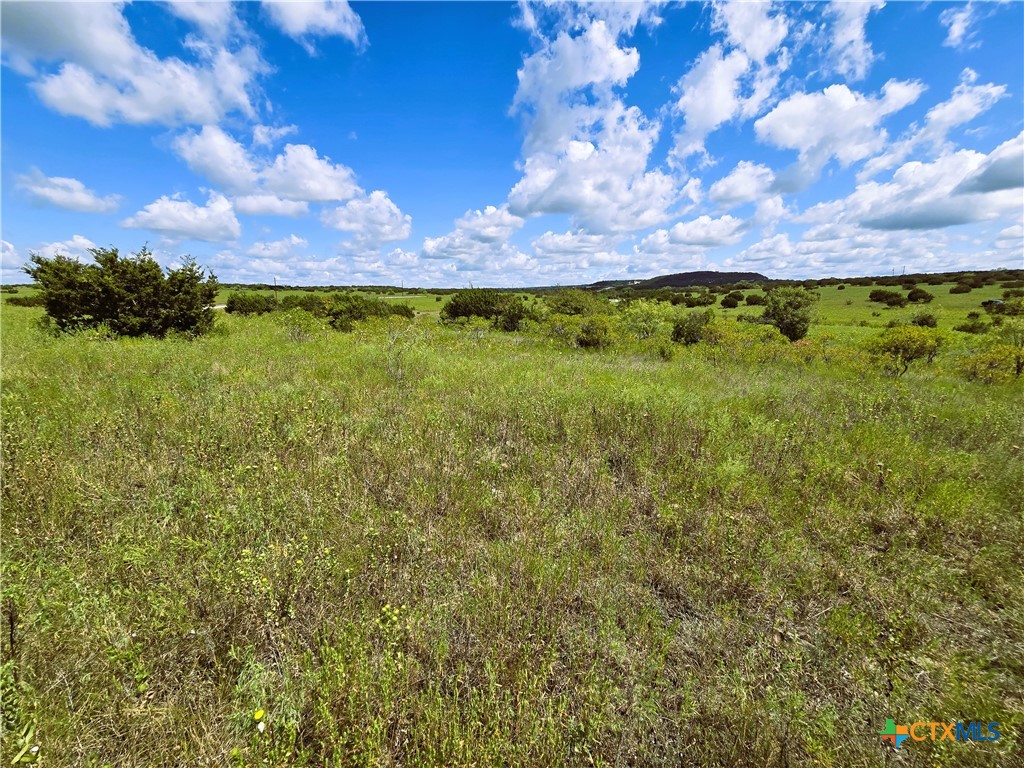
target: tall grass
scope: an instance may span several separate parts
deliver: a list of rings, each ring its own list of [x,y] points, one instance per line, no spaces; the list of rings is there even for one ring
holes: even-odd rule
[[[297,342],[272,318],[222,318],[219,334],[192,342],[46,337],[32,328],[36,309],[3,310],[3,759],[9,761],[31,741],[48,765],[800,765],[894,765],[877,734],[886,719],[1000,721],[1004,738],[992,743],[915,742],[899,752],[900,765],[1009,765],[1021,759],[1024,623],[1021,389],[1019,383],[983,386],[921,370],[897,380],[830,362],[756,364],[684,349],[669,362],[638,352],[583,353],[536,338],[440,327],[423,319],[401,339],[381,325]]]

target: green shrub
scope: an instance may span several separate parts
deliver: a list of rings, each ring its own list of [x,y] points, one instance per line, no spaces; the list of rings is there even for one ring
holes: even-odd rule
[[[326,318],[338,294],[331,294],[327,295],[306,293],[302,295],[287,295],[280,302],[279,309],[286,311],[294,309],[300,309],[318,318]]]
[[[912,317],[910,322],[915,326],[933,328],[937,327],[937,318],[933,313],[921,312],[916,314]]]
[[[914,303],[926,303],[930,302],[934,299],[934,295],[922,289],[916,287],[908,292],[907,299],[908,301]]]
[[[882,289],[874,289],[869,294],[869,301],[885,304],[890,307],[902,307],[906,306],[909,299],[897,291],[886,290]]]
[[[761,320],[775,327],[791,341],[796,341],[806,336],[811,320],[811,308],[819,297],[805,288],[791,287],[780,287],[769,291],[766,296],[766,308]]]
[[[950,288],[949,291],[950,294],[964,294],[968,293],[972,290],[972,286],[964,283],[958,283]]]
[[[765,296],[753,293],[746,295],[745,300],[746,304],[750,306],[762,306],[766,304]],[[841,286],[839,288],[841,289],[845,286]]]
[[[732,309],[738,307],[739,302],[735,298],[730,295],[725,295],[720,302],[722,307],[728,309]]]
[[[274,297],[252,292],[233,292],[228,295],[225,307],[225,311],[230,314],[237,314],[245,316],[258,315],[273,311],[278,307]]]
[[[40,292],[30,296],[15,296],[5,299],[5,303],[12,306],[31,307],[40,307],[45,306],[45,296]]]
[[[355,322],[373,318],[385,318],[393,316],[402,317],[410,321],[416,315],[410,306],[403,304],[395,304],[376,297],[368,297],[352,293],[336,294],[327,312],[328,321],[333,329],[347,332],[353,330]]]
[[[866,343],[867,349],[884,369],[898,376],[904,375],[913,362],[924,359],[932,363],[943,342],[943,337],[935,330],[912,325],[905,325],[887,329]]]
[[[576,339],[577,345],[582,348],[601,349],[611,345],[611,324],[607,316],[601,315],[593,315],[585,319],[581,324],[579,334]]]
[[[715,311],[709,309],[689,313],[674,323],[671,337],[673,342],[682,343],[688,345],[693,345],[705,340],[715,320]]]
[[[1024,297],[1024,288],[1013,288],[1002,291],[1002,298],[1005,300],[1016,298]]]
[[[214,321],[213,303],[217,292],[216,277],[208,275],[189,257],[179,269],[164,271],[144,246],[139,252],[129,257],[121,257],[116,248],[89,249],[95,263],[86,264],[59,254],[49,259],[36,253],[31,256],[32,266],[23,268],[38,283],[47,313],[59,331],[73,331],[105,325],[111,333],[120,336],[164,336],[170,331],[197,336],[210,330]]]
[[[461,318],[479,317],[493,320],[503,313],[512,296],[494,289],[472,288],[458,291],[454,294],[440,312],[440,318],[444,321],[451,321]]]
[[[550,312],[557,314],[582,316],[598,314],[610,314],[613,310],[612,304],[606,299],[581,289],[560,289],[545,297],[545,302]]]
[[[989,324],[977,319],[971,319],[966,322],[953,327],[955,331],[972,334],[984,334],[989,330],[990,326]]]

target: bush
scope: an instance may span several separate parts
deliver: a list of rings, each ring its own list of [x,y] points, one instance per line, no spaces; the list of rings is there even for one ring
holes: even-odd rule
[[[106,326],[114,335],[163,337],[170,331],[193,335],[208,332],[214,323],[213,304],[218,287],[214,275],[207,276],[189,257],[179,269],[164,272],[145,246],[139,252],[130,257],[121,257],[116,248],[90,249],[95,264],[86,264],[59,254],[50,259],[34,253],[30,258],[34,265],[23,269],[38,282],[47,313],[59,331],[69,331]]]
[[[323,295],[306,293],[302,295],[287,295],[279,302],[279,310],[288,311],[294,309],[300,309],[318,318],[326,318],[335,300],[340,294]]]
[[[721,303],[722,308],[730,309],[737,308],[739,304],[738,300],[731,295],[727,295],[722,298]]]
[[[328,321],[333,329],[347,332],[353,329],[354,323],[374,317],[383,318],[394,316],[402,317],[409,320],[413,320],[415,313],[409,305],[391,303],[379,298],[350,294],[337,294],[327,313]]]
[[[507,301],[501,314],[496,317],[493,322],[495,328],[502,331],[511,332],[519,331],[524,321],[529,319],[533,319],[533,314],[520,296],[513,296]]]
[[[263,314],[273,311],[278,307],[274,297],[252,292],[232,292],[227,299],[225,309],[227,313],[246,316]]]
[[[611,342],[611,325],[607,316],[595,315],[584,320],[581,324],[579,334],[576,339],[577,345],[582,348],[589,348],[598,349],[610,346]]]
[[[934,299],[934,295],[922,289],[916,287],[908,292],[907,299],[908,301],[914,303],[928,303]]]
[[[769,291],[766,296],[766,308],[761,321],[776,327],[789,341],[796,341],[806,336],[811,320],[811,308],[818,297],[806,289],[793,287],[781,287]]]
[[[611,304],[607,299],[597,296],[590,292],[580,289],[561,289],[552,293],[544,299],[550,313],[574,316],[584,316],[598,314],[609,314],[614,310]]]
[[[1012,368],[1010,358],[998,345],[987,350],[973,354],[960,360],[956,368],[968,380],[991,384],[1008,380],[1011,376]]]
[[[964,283],[958,283],[950,288],[949,293],[952,294],[964,294],[968,293],[972,290],[972,286]]]
[[[14,306],[29,307],[40,307],[45,306],[45,296],[40,292],[30,296],[13,296],[5,300],[6,304]]]
[[[706,339],[715,319],[715,311],[710,310],[691,312],[674,323],[671,337],[673,342],[692,345]]]
[[[846,285],[842,284],[838,284],[836,287],[836,289],[837,291],[846,289]]]
[[[748,294],[745,298],[746,304],[750,306],[762,306],[766,304],[765,296],[758,294]],[[844,286],[840,286],[841,289]]]
[[[934,314],[926,312],[921,312],[914,315],[911,320],[911,324],[921,327],[933,328],[937,327],[937,318]]]
[[[1016,298],[1024,297],[1024,288],[1013,288],[1002,291],[1002,298],[1005,300]]]
[[[715,295],[709,291],[705,291],[694,295],[688,296],[684,296],[683,302],[687,308],[691,308],[714,305],[716,301]]]
[[[885,369],[898,376],[904,375],[914,361],[924,359],[932,363],[942,344],[942,336],[935,330],[911,325],[890,328],[867,342],[867,349]]]
[[[449,301],[441,310],[440,317],[442,321],[451,321],[461,318],[479,317],[493,320],[503,313],[512,296],[493,289],[475,289],[471,288],[458,291],[452,295]]]
[[[643,340],[655,335],[672,310],[669,305],[660,302],[647,300],[631,301],[622,311],[623,324],[627,332],[636,336],[638,340]]]
[[[902,307],[906,306],[909,299],[897,291],[893,291],[881,289],[874,289],[869,294],[869,301],[885,304],[890,307]]]
[[[954,330],[965,333],[976,334],[985,334],[989,329],[989,324],[977,319],[971,319],[967,322],[954,326]]]

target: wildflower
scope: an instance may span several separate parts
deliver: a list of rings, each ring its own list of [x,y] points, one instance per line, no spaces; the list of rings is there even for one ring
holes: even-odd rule
[[[263,720],[265,713],[263,709],[257,709],[254,714],[254,720],[258,722]]]

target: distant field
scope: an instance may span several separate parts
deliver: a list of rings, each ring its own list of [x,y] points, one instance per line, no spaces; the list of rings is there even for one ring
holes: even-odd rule
[[[2,307],[2,675],[5,765],[29,742],[40,745],[39,763],[58,766],[517,765],[895,766],[877,733],[886,721],[997,720],[1004,736],[996,743],[916,742],[898,756],[903,765],[1007,766],[1020,764],[1024,718],[1024,546],[1022,381],[980,384],[957,375],[957,361],[984,340],[958,332],[933,365],[920,364],[896,380],[866,361],[857,341],[880,327],[812,325],[812,336],[838,329],[838,343],[752,345],[748,336],[688,347],[619,337],[607,352],[572,349],[543,331],[504,334],[479,325],[442,327],[431,317],[295,336],[278,316],[219,316],[214,334],[192,341],[45,335],[36,328],[41,309]],[[834,322],[883,323],[914,311],[872,313],[866,289],[822,290],[821,314]],[[946,327],[995,291],[956,296],[932,287]]]

